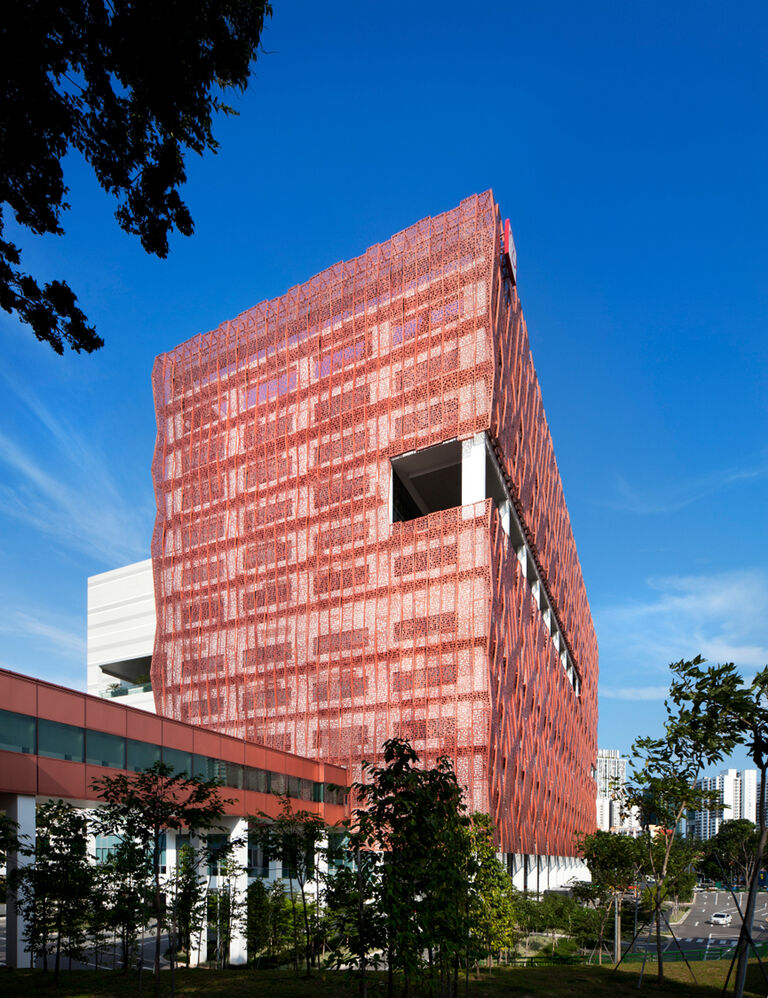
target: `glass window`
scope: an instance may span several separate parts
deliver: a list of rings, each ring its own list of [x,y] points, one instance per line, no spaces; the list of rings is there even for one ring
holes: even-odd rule
[[[273,794],[282,795],[286,793],[286,778],[284,774],[272,772],[271,775],[271,791]]]
[[[91,730],[86,730],[86,760],[88,764],[121,769],[125,768],[125,738],[117,735]]]
[[[101,835],[97,834],[95,837],[95,858],[97,863],[102,863],[106,861],[119,844],[121,840],[118,836],[112,835]]]
[[[224,781],[226,777],[225,762],[214,758],[194,755],[194,775],[205,780],[211,780],[215,779]]]
[[[301,781],[298,777],[292,776],[285,776],[285,793],[292,798],[300,798],[301,794],[301,786],[300,788]]]
[[[36,750],[36,718],[0,709],[0,750],[34,754]]]
[[[314,782],[312,786],[312,802],[321,803],[324,801],[324,783]]]
[[[265,793],[270,793],[270,775],[267,771],[253,767],[244,767],[244,781],[245,789]]]
[[[224,782],[227,787],[239,788],[243,788],[243,766],[226,761],[225,766],[225,774]]]
[[[207,836],[207,844],[209,860],[208,867],[208,876],[217,876],[223,874],[227,856],[229,849],[229,842],[227,834],[211,834]]]
[[[84,728],[77,727],[43,719],[38,719],[38,754],[52,758],[80,762],[84,762]]]
[[[163,762],[170,766],[177,774],[185,773],[189,777],[193,772],[192,754],[178,749],[163,747],[162,752]]]
[[[336,785],[326,784],[324,794],[326,803],[343,805],[346,797],[346,788]]]
[[[307,845],[304,857],[304,869],[305,875],[308,879],[312,879],[314,875],[314,852],[311,846]],[[290,866],[290,857],[284,857],[281,862],[281,879],[288,880],[296,879],[296,871]]]
[[[127,769],[138,772],[138,771],[150,768],[155,762],[160,761],[161,755],[160,747],[154,744],[127,739]]]
[[[248,856],[248,875],[255,877],[269,877],[269,863],[262,845],[257,841],[254,833],[249,829],[248,836],[247,854]]]
[[[159,848],[159,865],[161,873],[165,873],[167,860],[166,856],[167,842],[166,833],[161,831],[158,842]]]
[[[338,869],[346,865],[350,865],[350,860],[346,852],[348,837],[346,833],[337,831],[329,830],[328,835],[328,864],[331,869]]]

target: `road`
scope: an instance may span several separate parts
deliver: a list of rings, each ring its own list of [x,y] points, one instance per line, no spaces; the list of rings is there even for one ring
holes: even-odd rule
[[[741,920],[732,896],[729,891],[716,891],[696,892],[694,903],[683,921],[672,926],[682,952],[698,950],[712,951],[712,958],[731,953],[737,942]],[[753,939],[757,942],[768,942],[768,893],[760,892],[758,898],[753,929]],[[715,912],[726,912],[732,915],[731,925],[712,925],[709,920]],[[648,938],[647,928],[635,944],[636,949],[655,949],[655,940]],[[668,935],[663,939],[663,948],[665,952],[678,950],[672,937]],[[746,901],[746,892],[737,892],[736,897],[743,912]],[[624,909],[624,925],[631,916],[631,908],[627,905]]]
[[[99,967],[106,969],[113,969],[122,967],[119,945],[101,951],[99,955]],[[154,963],[155,937],[147,930],[141,943],[141,950],[143,958],[143,968],[152,971]],[[0,964],[4,963],[5,959],[6,918],[0,915]],[[86,951],[86,961],[73,961],[72,965],[73,969],[95,968],[95,958],[92,952]],[[169,944],[168,935],[164,932],[161,943],[161,969],[165,969],[169,966],[168,962],[162,954],[166,952]],[[65,969],[69,969],[69,959],[62,956],[62,965]],[[49,969],[53,964],[53,957],[49,956]],[[37,966],[42,968],[42,960],[38,960]]]

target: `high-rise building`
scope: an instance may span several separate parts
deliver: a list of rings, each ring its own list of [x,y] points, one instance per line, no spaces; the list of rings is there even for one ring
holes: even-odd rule
[[[156,358],[153,376],[158,431],[153,470],[158,509],[152,547],[157,622],[151,680],[159,713],[348,767],[358,779],[362,761],[378,759],[385,739],[408,736],[426,763],[449,754],[473,808],[490,812],[513,870],[521,857],[573,857],[575,832],[594,830],[598,655],[595,634],[517,291],[514,246],[490,191],[404,232]]]
[[[628,760],[617,750],[598,749],[596,773],[597,794],[596,803],[597,825],[600,830],[621,834],[636,835],[640,833],[640,821],[638,808],[626,809],[622,801],[622,794],[626,781]]]
[[[719,795],[719,806],[706,810],[690,812],[688,816],[688,833],[693,837],[706,840],[718,834],[721,824],[726,821],[744,819],[757,823],[757,769],[738,770],[730,768],[715,776],[702,778],[696,785],[698,789],[717,791]]]
[[[626,782],[627,759],[617,750],[598,749],[596,772],[597,793],[598,797],[611,797],[615,789],[621,789]]]

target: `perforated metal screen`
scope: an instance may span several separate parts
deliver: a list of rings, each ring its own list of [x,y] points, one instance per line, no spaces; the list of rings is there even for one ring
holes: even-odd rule
[[[385,738],[407,734],[428,764],[445,752],[453,758],[473,808],[493,813],[504,851],[572,854],[574,830],[594,828],[594,784],[589,773],[596,754],[597,645],[516,292],[501,276],[499,213],[490,192],[470,198],[450,213],[428,219],[286,293],[157,358],[153,376],[158,426],[153,472],[158,506],[153,555],[158,624],[152,678],[159,712],[347,766],[357,779],[362,759],[376,759]],[[490,500],[437,512],[403,523],[390,523],[391,457],[486,430],[492,437],[582,680],[580,699],[569,684]]]

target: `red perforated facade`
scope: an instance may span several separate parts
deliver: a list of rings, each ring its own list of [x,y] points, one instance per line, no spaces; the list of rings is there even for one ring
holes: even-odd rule
[[[443,752],[453,756],[474,808],[492,812],[504,852],[572,855],[574,831],[594,828],[597,660],[595,635],[516,290],[502,266],[500,213],[489,191],[403,233],[157,358],[153,378],[159,431],[153,469],[158,508],[153,544],[157,631],[152,678],[159,712],[350,767],[353,779],[392,734],[408,735],[427,763]],[[392,523],[392,458],[445,441],[474,439],[485,433],[505,478],[527,545],[527,556],[509,537],[493,498]]]

